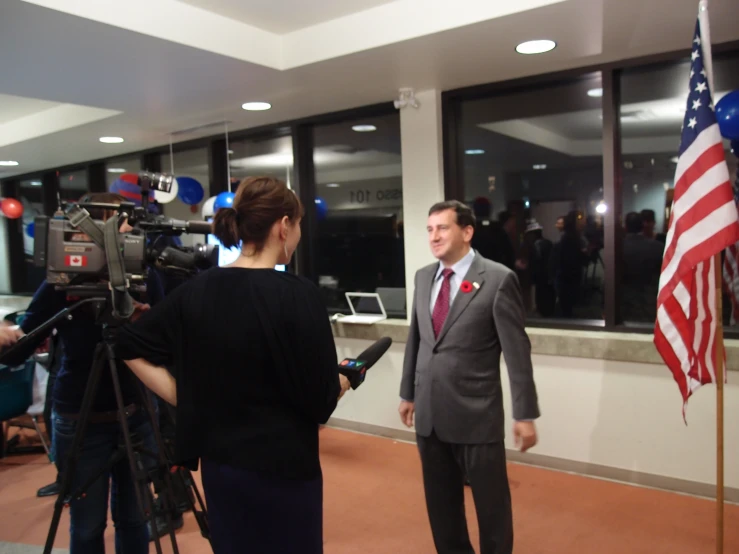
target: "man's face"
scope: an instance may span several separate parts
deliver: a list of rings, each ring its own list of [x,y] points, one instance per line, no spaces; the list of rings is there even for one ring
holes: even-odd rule
[[[472,227],[468,226],[463,229],[457,224],[456,217],[456,212],[452,209],[449,209],[431,214],[428,218],[427,229],[431,251],[436,258],[442,261],[456,262],[463,254],[465,247],[469,245],[474,231]]]

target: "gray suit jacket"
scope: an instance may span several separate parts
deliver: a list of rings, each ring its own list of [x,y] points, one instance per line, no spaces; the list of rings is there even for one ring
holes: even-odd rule
[[[530,353],[530,342],[525,330],[525,316],[518,279],[513,271],[476,253],[465,280],[480,285],[469,292],[458,290],[438,338],[434,337],[430,309],[432,282],[438,268],[438,262],[417,271],[409,335],[406,347],[400,396],[415,403],[415,426],[417,434],[428,437],[433,429],[441,441],[459,444],[480,444],[501,441],[505,438],[502,390],[500,376],[500,357],[502,351],[508,369],[514,420],[535,419],[540,415]]]

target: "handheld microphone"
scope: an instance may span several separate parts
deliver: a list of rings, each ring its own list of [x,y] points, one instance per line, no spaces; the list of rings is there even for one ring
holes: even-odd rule
[[[365,350],[355,359],[349,358],[344,359],[339,365],[339,372],[346,377],[350,382],[352,390],[356,390],[364,381],[366,376],[366,371],[374,365],[384,354],[388,350],[392,343],[391,337],[383,337],[375,342]]]

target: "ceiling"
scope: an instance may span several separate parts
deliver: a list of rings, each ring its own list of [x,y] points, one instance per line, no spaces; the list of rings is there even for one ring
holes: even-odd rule
[[[1,0],[0,65],[3,69],[0,91],[0,160],[18,160],[18,167],[0,167],[0,178],[114,156],[216,134],[227,124],[230,131],[394,100],[400,87],[443,90],[651,54],[689,48],[696,15],[696,0],[437,0],[334,0],[307,2],[303,0],[126,0]],[[711,0],[711,33],[714,44],[739,39],[739,28],[735,23],[735,0]],[[539,56],[520,56],[513,49],[522,40],[544,37],[558,41],[556,50]],[[272,103],[270,111],[245,112],[241,103],[260,99]],[[378,147],[368,144],[361,147],[380,152],[398,152],[399,144]],[[101,144],[100,136],[124,136],[123,144]],[[340,141],[328,141],[326,145],[343,145],[350,139],[346,133]],[[550,128],[558,122],[544,120],[539,123]]]
[[[284,34],[346,16],[385,4],[389,4],[395,0],[326,0],[307,2],[268,0],[245,2],[236,2],[232,0],[177,0],[213,13],[245,23],[276,34]]]

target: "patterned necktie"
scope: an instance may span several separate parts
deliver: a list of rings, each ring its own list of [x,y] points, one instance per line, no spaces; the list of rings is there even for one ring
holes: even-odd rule
[[[439,335],[449,311],[450,293],[450,281],[451,277],[454,273],[451,269],[445,268],[442,272],[443,281],[435,304],[432,316],[432,321],[435,338],[438,338]]]

